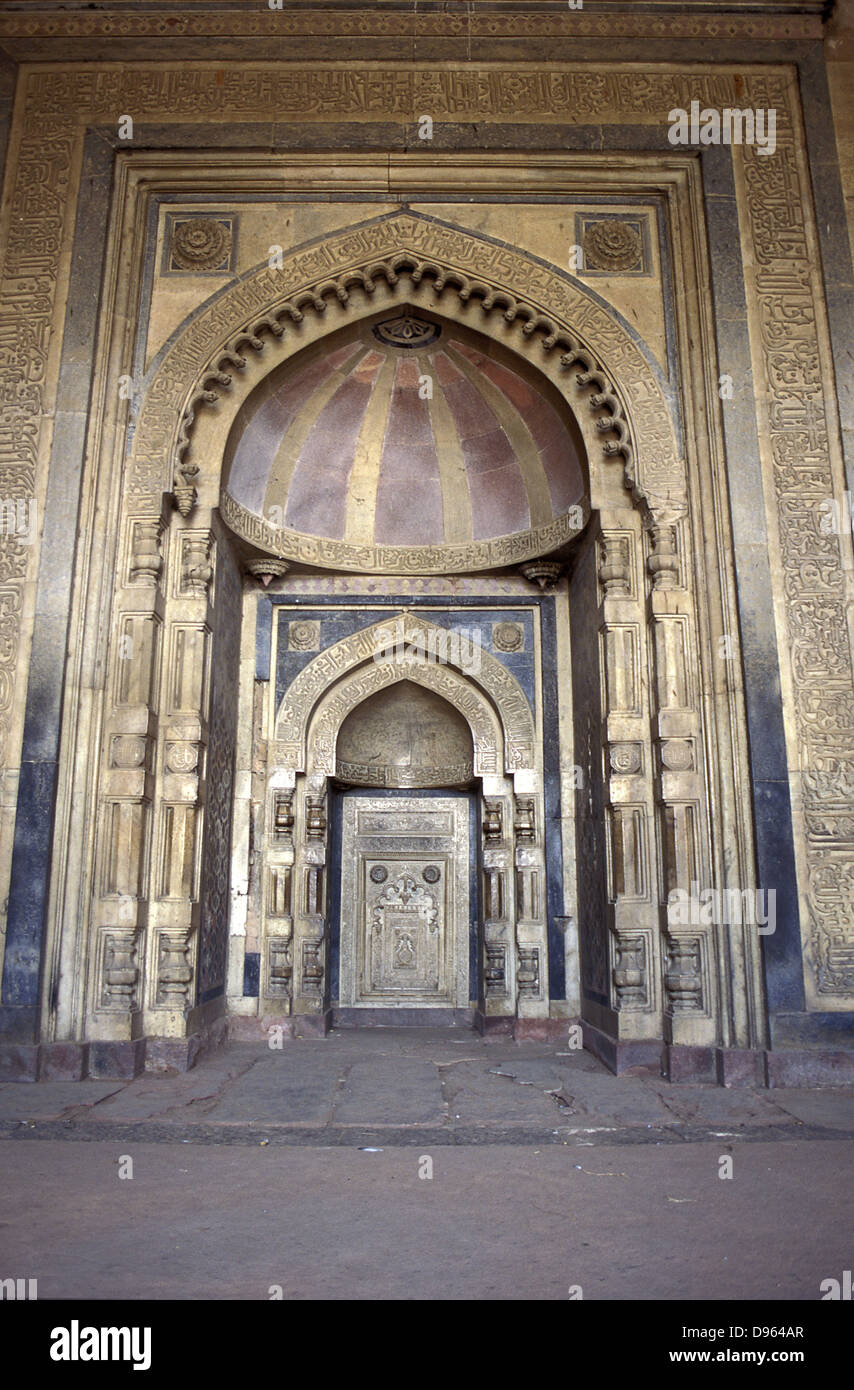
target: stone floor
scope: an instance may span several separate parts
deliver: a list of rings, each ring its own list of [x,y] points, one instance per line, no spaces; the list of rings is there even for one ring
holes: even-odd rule
[[[615,1077],[589,1054],[552,1045],[485,1039],[469,1031],[418,1028],[334,1032],[324,1039],[286,1040],[280,1051],[253,1044],[234,1044],[208,1057],[186,1074],[143,1075],[132,1081],[50,1082],[0,1085],[0,1137],[138,1140],[359,1146],[373,1144],[524,1144],[677,1143],[705,1139],[822,1139],[854,1134],[854,1094],[850,1088],[754,1090],[671,1084],[647,1072]]]
[[[850,1140],[736,1143],[732,1181],[719,1178],[723,1139],[674,1146],[607,1143],[593,1150],[544,1145],[324,1147],[107,1142],[0,1142],[2,1275],[37,1278],[39,1299],[269,1300],[276,1285],[286,1300],[566,1300],[580,1286],[584,1300],[820,1300],[822,1282],[852,1269],[854,1210]],[[593,1328],[598,1346],[626,1337],[640,1356],[649,1330],[621,1317]],[[239,1345],[264,1349],[274,1326],[277,1356],[292,1325],[280,1315]],[[769,1322],[769,1312],[744,1305],[702,1322]],[[120,1160],[133,1159],[133,1181],[120,1178]],[[591,1335],[591,1320],[582,1314],[581,1338]],[[424,1157],[432,1157],[432,1178],[423,1179]],[[226,1343],[242,1326],[228,1321]],[[800,1322],[775,1310],[774,1322]],[[495,1331],[484,1328],[485,1344],[494,1345]]]
[[[820,1300],[823,1281],[852,1269],[854,1096],[850,1090],[751,1091],[669,1084],[648,1073],[615,1078],[590,1055],[548,1045],[484,1039],[468,1032],[417,1029],[334,1033],[325,1039],[286,1042],[281,1051],[239,1043],[211,1056],[185,1075],[142,1076],[131,1082],[9,1084],[0,1088],[0,1274],[38,1280],[38,1299],[271,1299],[374,1300],[568,1300],[633,1300]],[[730,1180],[721,1180],[722,1159],[732,1164]]]

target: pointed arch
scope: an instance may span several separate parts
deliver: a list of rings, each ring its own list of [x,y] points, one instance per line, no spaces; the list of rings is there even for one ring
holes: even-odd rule
[[[382,690],[406,681],[419,685],[441,696],[463,716],[471,731],[474,754],[474,772],[476,776],[500,775],[504,740],[500,719],[476,685],[452,668],[414,662],[410,665],[377,665],[372,663],[338,682],[320,701],[309,720],[306,731],[308,772],[333,776],[336,769],[336,753],[338,736],[345,719],[368,698]]]
[[[334,765],[337,711],[324,728],[315,728],[314,713],[332,685],[342,694],[341,709],[345,706],[344,694],[349,690],[353,697],[341,719],[362,699],[399,679],[413,679],[443,695],[468,718],[475,742],[475,766],[482,772],[500,770],[498,741],[489,734],[489,710],[493,710],[500,728],[504,770],[511,772],[535,768],[537,741],[533,716],[524,691],[510,671],[478,644],[451,640],[457,635],[407,611],[348,636],[314,658],[287,689],[276,712],[273,755],[277,765],[300,771],[307,769],[310,723],[313,737],[326,738],[321,757],[331,771]],[[351,683],[343,687],[340,683],[351,676]]]
[[[140,413],[131,466],[130,491],[153,501],[170,488],[182,513],[191,511],[203,461],[191,447],[200,409],[217,404],[230,422],[240,403],[235,387],[238,376],[253,377],[251,358],[264,359],[259,376],[312,341],[353,318],[365,317],[381,294],[388,303],[410,299],[468,323],[477,305],[479,331],[501,338],[551,378],[575,412],[586,437],[598,445],[598,455],[622,457],[626,480],[636,499],[650,509],[682,509],[685,495],[684,467],[668,388],[640,340],[615,310],[581,282],[532,256],[436,219],[408,212],[389,214],[325,239],[321,245],[294,250],[277,269],[263,265],[226,290],[191,321],[164,353],[150,378]]]

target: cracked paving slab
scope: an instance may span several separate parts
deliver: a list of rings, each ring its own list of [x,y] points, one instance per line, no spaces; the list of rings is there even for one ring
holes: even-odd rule
[[[334,1119],[337,1124],[364,1124],[381,1123],[405,1125],[441,1123],[447,1116],[439,1073],[434,1063],[402,1056],[397,1058],[381,1058],[374,1061],[361,1061],[351,1067],[335,1100]]]
[[[125,1084],[121,1080],[107,1081],[93,1081],[44,1082],[25,1086],[15,1083],[4,1085],[0,1090],[0,1119],[16,1119],[25,1120],[58,1118],[72,1108],[95,1107],[98,1103],[122,1090]]]
[[[164,1116],[187,1109],[191,1112],[215,1101],[225,1087],[240,1080],[257,1062],[257,1054],[255,1048],[248,1052],[236,1051],[206,1059],[189,1072],[178,1074],[146,1074],[124,1084],[92,1112],[92,1118],[98,1120],[142,1120]]]
[[[603,1126],[615,1127],[632,1123],[645,1124],[666,1123],[674,1119],[657,1086],[645,1078],[627,1078],[615,1077],[598,1064],[592,1069],[584,1060],[585,1055],[580,1053],[568,1058],[554,1056],[506,1061],[498,1070],[498,1075],[509,1075],[521,1086],[550,1092],[561,1116],[576,1115],[584,1116]]]
[[[557,1122],[559,1111],[546,1087],[557,1085],[553,1077],[541,1083],[519,1084],[509,1072],[502,1069],[486,1068],[483,1063],[465,1063],[452,1068],[443,1068],[443,1088],[453,1118],[463,1124],[504,1125],[528,1125],[532,1122],[547,1126]]]
[[[812,1091],[804,1089],[781,1089],[774,1089],[770,1094],[782,1112],[805,1124],[850,1131],[854,1131],[854,1096],[850,1089],[828,1088]]]
[[[670,1142],[704,1134],[747,1139],[764,1132],[772,1139],[854,1133],[854,1094],[848,1089],[727,1090],[713,1086],[671,1085],[653,1074],[614,1076],[591,1054],[502,1038],[482,1038],[468,1031],[425,1029],[346,1030],[323,1039],[288,1040],[280,1050],[259,1043],[235,1043],[202,1059],[189,1073],[146,1074],[131,1081],[41,1082],[33,1086],[0,1085],[0,1128],[12,1137],[89,1137],[186,1135],[204,1143],[259,1142],[264,1135],[276,1143],[370,1144],[378,1135],[423,1136],[439,1143],[556,1142],[601,1143],[609,1133],[623,1136],[621,1142]]]
[[[681,1085],[666,1092],[659,1091],[664,1104],[675,1118],[690,1123],[729,1125],[777,1125],[786,1123],[791,1119],[777,1101],[773,1092],[766,1094],[755,1091],[698,1086]]]
[[[209,1121],[325,1125],[331,1120],[334,1096],[342,1074],[343,1061],[336,1052],[311,1053],[298,1049],[269,1051],[257,1059],[254,1066],[234,1084],[227,1086],[204,1116]]]

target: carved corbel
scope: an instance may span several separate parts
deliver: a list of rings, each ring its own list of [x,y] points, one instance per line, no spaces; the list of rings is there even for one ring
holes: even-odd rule
[[[172,493],[174,504],[182,517],[187,518],[193,510],[196,504],[198,496],[194,481],[199,472],[199,467],[190,461],[180,462],[175,471]]]
[[[294,793],[293,789],[281,789],[275,791],[273,797],[273,839],[280,844],[291,844],[294,821],[293,804]]]
[[[565,566],[559,562],[543,560],[535,560],[520,566],[520,571],[524,578],[531,583],[536,585],[544,592],[554,588],[560,579]]]
[[[293,974],[293,961],[291,932],[270,937],[268,945],[268,994],[272,996],[289,997],[291,993]]]
[[[506,974],[506,957],[507,949],[505,943],[491,941],[485,944],[485,966],[484,970],[485,992],[488,999],[500,999],[506,997],[508,990]]]
[[[162,931],[159,938],[157,991],[156,998],[157,1004],[173,1009],[186,1011],[190,1003],[190,986],[193,976],[193,970],[190,960],[190,945],[184,932],[171,933]]]
[[[622,1010],[645,1007],[648,1001],[646,950],[645,936],[641,933],[615,933],[613,977],[617,1008]]]
[[[302,945],[302,989],[304,994],[322,998],[324,970],[323,957],[323,941],[304,941]]]
[[[262,587],[266,588],[274,578],[280,578],[289,572],[290,566],[285,560],[277,559],[270,556],[250,561],[246,564],[246,572],[256,580]]]
[[[325,798],[322,793],[313,795],[309,793],[306,797],[306,840],[315,841],[324,839],[326,833],[327,823],[325,809]]]
[[[702,941],[696,937],[668,935],[664,981],[669,1013],[673,1014],[702,1012],[704,1008],[702,965]]]
[[[515,796],[514,801],[514,830],[517,843],[531,845],[536,842],[536,827],[535,804],[533,797]]]
[[[605,598],[629,596],[630,591],[630,565],[631,557],[630,542],[628,536],[602,534],[599,543],[599,578]]]
[[[496,800],[484,799],[483,828],[484,845],[494,845],[500,843],[503,837],[502,814],[501,802]]]
[[[538,947],[525,947],[519,946],[518,951],[517,982],[519,996],[538,997],[540,992],[540,953]]]

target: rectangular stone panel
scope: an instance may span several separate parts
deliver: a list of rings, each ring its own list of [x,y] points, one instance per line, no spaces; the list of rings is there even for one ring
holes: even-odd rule
[[[341,955],[341,1005],[356,1007],[464,1007],[468,1004],[469,910],[469,842],[468,805],[464,798],[358,798],[345,801],[342,832]]]

